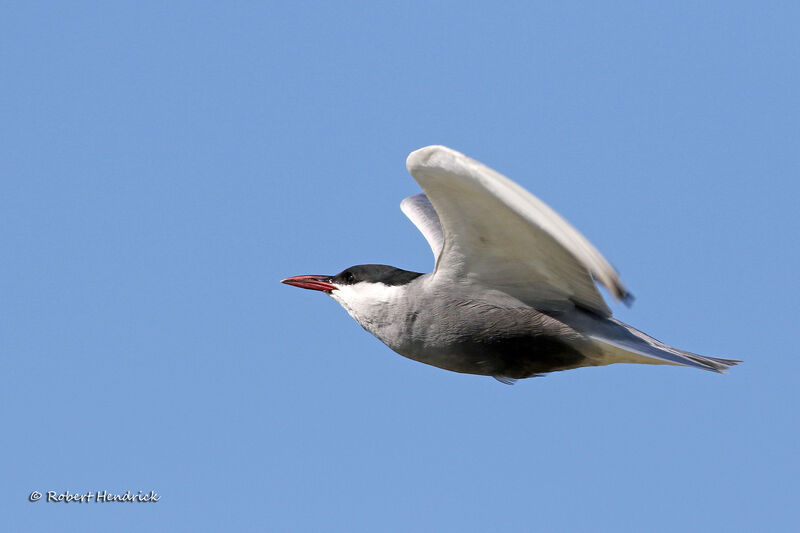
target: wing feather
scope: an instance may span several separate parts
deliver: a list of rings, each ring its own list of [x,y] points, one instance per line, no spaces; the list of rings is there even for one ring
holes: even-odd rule
[[[403,210],[420,229],[437,257],[435,275],[449,276],[455,279],[468,279],[501,289],[526,302],[554,309],[564,309],[577,304],[604,316],[611,314],[595,284],[595,280],[604,285],[615,298],[624,300],[630,298],[617,273],[594,246],[571,225],[547,205],[517,184],[486,166],[454,150],[441,146],[429,146],[410,153],[407,162],[408,169],[425,193],[426,201],[409,198]],[[428,236],[436,234],[426,202],[433,208],[438,219],[442,244]]]
[[[444,238],[439,218],[435,210],[425,194],[417,194],[404,199],[401,203],[401,211],[410,219],[423,235],[431,248],[435,258],[439,257],[443,246]]]

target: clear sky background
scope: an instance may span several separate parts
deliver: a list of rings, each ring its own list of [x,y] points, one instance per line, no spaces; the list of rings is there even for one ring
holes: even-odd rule
[[[5,531],[549,531],[798,531],[799,437],[797,417],[800,125],[800,10],[794,2],[467,3],[179,2],[18,3],[0,11],[0,293],[1,512]],[[620,365],[571,371],[506,386],[490,378],[455,374],[404,359],[370,336],[327,296],[278,284],[288,275],[337,272],[356,263],[385,263],[423,272],[433,268],[428,245],[399,210],[400,199],[420,191],[403,166],[408,152],[429,144],[447,144],[509,175],[563,214],[609,258],[637,298],[631,309],[614,303],[615,316],[679,348],[746,361],[725,376],[687,368]],[[59,504],[27,501],[31,491],[158,491],[159,503]]]

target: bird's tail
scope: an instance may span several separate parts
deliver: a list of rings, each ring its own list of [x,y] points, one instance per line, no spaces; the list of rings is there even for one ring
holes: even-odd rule
[[[728,368],[737,364],[742,361],[737,360],[709,357],[674,348],[626,324],[614,319],[610,319],[617,327],[611,330],[591,334],[590,338],[602,344],[605,352],[610,354],[612,358],[611,362],[627,362],[657,364],[669,364],[689,366],[720,373],[724,373]]]

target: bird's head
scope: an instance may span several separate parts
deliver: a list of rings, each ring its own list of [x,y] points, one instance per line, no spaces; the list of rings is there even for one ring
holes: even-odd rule
[[[382,306],[393,302],[402,294],[410,282],[423,274],[403,270],[392,266],[371,264],[352,266],[333,276],[317,275],[305,275],[289,277],[281,281],[282,283],[306,289],[321,291],[331,296],[338,302],[360,322],[365,312],[377,306]]]

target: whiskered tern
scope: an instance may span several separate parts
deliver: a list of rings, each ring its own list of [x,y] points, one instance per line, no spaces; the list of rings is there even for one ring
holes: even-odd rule
[[[402,200],[401,209],[423,234],[435,255],[435,270],[427,275],[384,265],[357,265],[334,275],[306,275],[287,278],[281,283],[324,292],[338,302],[364,328],[397,353],[414,360],[456,372],[491,376],[504,383],[556,371],[615,363],[684,365],[720,373],[740,361],[708,357],[673,348],[614,318],[594,282],[602,284],[614,298],[630,303],[631,297],[611,265],[590,242],[556,212],[513,181],[461,153],[442,146],[429,146],[410,153],[407,168],[424,192]]]

